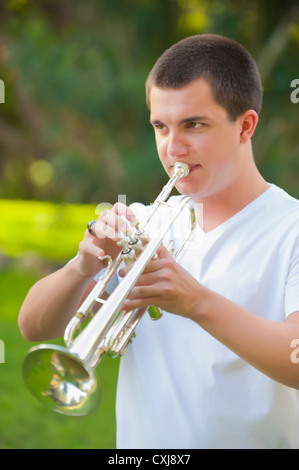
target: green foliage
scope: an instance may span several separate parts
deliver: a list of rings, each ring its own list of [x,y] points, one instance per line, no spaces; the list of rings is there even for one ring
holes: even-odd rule
[[[102,202],[104,193],[108,202],[116,202],[118,194],[131,194],[139,200],[150,202],[151,192],[157,193],[163,173],[160,168],[156,176],[157,164],[151,169],[155,156],[154,143],[148,120],[148,114],[144,102],[144,81],[151,63],[160,51],[159,35],[170,41],[172,37],[170,25],[165,32],[164,19],[176,7],[172,1],[158,2],[96,2],[88,0],[87,2],[53,2],[50,9],[47,2],[8,2],[3,23],[6,38],[4,46],[7,56],[3,66],[6,81],[11,94],[9,103],[3,112],[10,112],[9,130],[16,135],[3,150],[2,173],[0,196],[7,198],[15,197],[73,202]],[[32,166],[37,159],[50,163],[50,177],[45,180],[32,177]],[[132,181],[131,175],[137,160],[141,160],[139,178]],[[154,183],[144,184],[141,174],[148,179],[155,176]],[[1,125],[0,121],[0,150],[1,146]],[[2,129],[7,137],[7,127]],[[155,35],[150,34],[154,25]]]
[[[0,197],[45,200],[74,203],[116,202],[118,194],[126,194],[129,201],[152,202],[164,181],[164,173],[158,160],[152,131],[148,123],[149,115],[145,105],[144,82],[149,71],[157,57],[174,42],[190,34],[209,32],[227,35],[243,43],[257,60],[262,76],[265,92],[263,109],[255,140],[255,157],[265,178],[298,196],[298,167],[296,163],[298,151],[298,106],[290,101],[290,83],[297,75],[299,40],[299,13],[297,1],[257,0],[242,2],[235,0],[116,0],[58,1],[5,0],[0,6],[0,23],[3,34],[0,40],[0,77],[5,83],[6,102],[0,105]]]

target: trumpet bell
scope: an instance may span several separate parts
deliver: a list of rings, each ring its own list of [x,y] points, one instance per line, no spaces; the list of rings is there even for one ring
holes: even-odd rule
[[[88,414],[95,410],[99,405],[101,400],[101,391],[97,376],[93,369],[88,365],[72,354],[66,348],[56,345],[51,345],[43,344],[32,348],[25,357],[23,363],[23,373],[24,379],[31,393],[42,403],[58,413],[71,416],[83,416]]]

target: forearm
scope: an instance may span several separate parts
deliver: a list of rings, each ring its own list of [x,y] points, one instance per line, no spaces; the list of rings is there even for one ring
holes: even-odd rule
[[[221,296],[203,288],[202,293],[202,299],[199,303],[197,311],[193,318],[201,327],[250,364],[273,379],[290,387],[299,388],[299,364],[292,362],[291,357],[292,350],[291,343],[294,339],[299,338],[299,323],[277,322],[268,320],[256,315]]]
[[[27,295],[21,308],[18,321],[21,332],[24,337],[31,341],[43,341],[55,338],[63,335],[64,330],[69,320],[75,313],[81,300],[91,281],[90,278],[82,276],[76,268],[75,261],[37,282],[30,290]]]

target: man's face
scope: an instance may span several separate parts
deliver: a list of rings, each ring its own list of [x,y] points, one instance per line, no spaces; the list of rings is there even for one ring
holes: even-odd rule
[[[167,173],[171,176],[173,166],[176,161],[182,161],[190,164],[190,172],[188,176],[181,179],[176,186],[180,193],[191,196],[196,202],[200,202],[207,198],[218,197],[223,190],[227,190],[237,179],[242,161],[240,157],[240,134],[242,130],[241,120],[230,121],[226,110],[214,101],[210,85],[206,80],[201,78],[180,89],[160,89],[153,86],[150,93],[150,106],[151,110],[150,121],[154,128],[158,153],[161,161]]]

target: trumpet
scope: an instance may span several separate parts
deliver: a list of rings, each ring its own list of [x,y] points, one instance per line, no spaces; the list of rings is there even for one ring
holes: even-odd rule
[[[173,240],[169,241],[169,249],[173,257],[178,260],[191,241],[196,227],[196,213],[194,200],[187,196],[179,197],[177,203],[172,204],[167,201],[177,181],[189,173],[189,166],[182,162],[175,162],[173,175],[151,206],[150,215],[142,226],[138,220],[132,224],[127,236],[118,242],[122,248],[118,256],[113,261],[108,254],[101,259],[107,259],[108,264],[94,288],[83,302],[65,329],[64,336],[65,346],[46,344],[42,344],[32,347],[27,353],[23,362],[23,377],[28,388],[38,400],[58,413],[71,416],[81,416],[89,414],[99,406],[101,399],[101,387],[95,369],[105,354],[113,357],[122,356],[135,335],[135,329],[146,311],[154,321],[162,317],[162,312],[155,305],[133,310],[125,313],[120,309],[149,261],[156,256],[156,251],[165,240],[170,228],[185,207],[188,211],[189,225],[180,247],[175,252]],[[108,284],[123,263],[130,264],[130,269],[106,300],[101,300]],[[157,236],[149,237],[148,228],[153,218],[163,209],[162,225]]]

